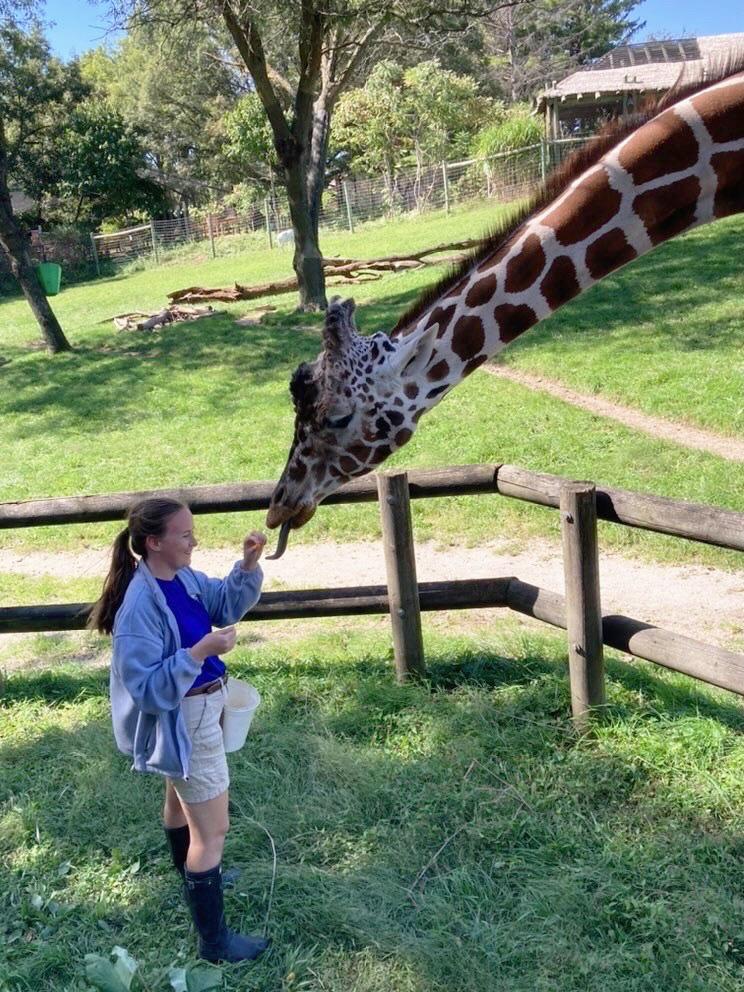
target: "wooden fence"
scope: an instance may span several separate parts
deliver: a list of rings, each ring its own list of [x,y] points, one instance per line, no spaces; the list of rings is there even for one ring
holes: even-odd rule
[[[579,727],[585,727],[592,709],[604,703],[603,644],[744,696],[744,656],[625,616],[602,614],[600,605],[597,518],[744,552],[744,513],[617,489],[604,488],[506,465],[475,465],[438,470],[382,473],[349,482],[325,501],[329,504],[380,500],[387,585],[264,593],[245,621],[328,616],[390,613],[398,679],[425,673],[419,611],[498,607],[507,608],[567,630],[573,718]],[[564,551],[565,597],[513,577],[417,583],[414,543],[409,500],[467,494],[498,494],[559,510]],[[153,493],[120,493],[0,504],[0,529],[123,519],[133,501]],[[158,491],[188,503],[195,514],[267,509],[274,482],[260,482]],[[91,603],[0,608],[0,633],[84,629]]]

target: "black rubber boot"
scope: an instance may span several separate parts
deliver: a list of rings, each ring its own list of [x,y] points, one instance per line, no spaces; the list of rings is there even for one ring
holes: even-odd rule
[[[198,956],[212,963],[254,960],[268,947],[269,942],[266,938],[250,935],[243,935],[229,929],[224,918],[221,863],[206,872],[195,872],[185,869],[185,893],[194,924],[199,936]]]
[[[190,841],[190,833],[188,825],[174,828],[164,827],[164,831],[170,852],[173,865],[182,877],[184,878],[185,864]]]
[[[190,840],[190,833],[188,825],[174,828],[164,827],[165,834],[173,865],[184,879],[185,866]],[[241,868],[234,867],[223,870],[223,888],[227,889],[235,887],[241,875]]]

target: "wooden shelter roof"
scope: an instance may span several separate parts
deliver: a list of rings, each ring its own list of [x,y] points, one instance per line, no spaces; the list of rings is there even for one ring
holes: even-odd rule
[[[598,98],[602,95],[633,91],[666,91],[681,79],[690,82],[695,82],[716,70],[733,55],[744,50],[744,32],[664,41],[654,41],[620,46],[593,62],[575,71],[540,94],[538,98],[538,106],[541,110],[546,100],[554,98],[570,98],[579,99],[584,96]]]

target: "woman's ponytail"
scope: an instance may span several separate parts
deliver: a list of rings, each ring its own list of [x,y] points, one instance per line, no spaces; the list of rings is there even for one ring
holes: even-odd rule
[[[122,602],[127,588],[137,567],[137,560],[130,549],[130,533],[128,525],[116,538],[114,542],[110,568],[104,583],[102,595],[92,608],[87,628],[111,635],[116,613]]]
[[[116,613],[123,601],[127,589],[137,568],[137,555],[146,558],[146,540],[148,536],[161,537],[165,532],[169,518],[185,508],[186,504],[168,497],[148,497],[131,507],[127,516],[127,526],[119,534],[114,542],[110,569],[104,583],[102,594],[92,609],[87,627],[102,633],[112,634]]]

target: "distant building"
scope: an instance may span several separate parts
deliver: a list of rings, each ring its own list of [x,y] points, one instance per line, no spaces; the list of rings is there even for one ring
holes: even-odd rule
[[[744,32],[667,41],[652,41],[620,46],[590,64],[582,67],[541,93],[538,98],[538,109],[545,115],[546,135],[549,139],[585,136],[594,133],[606,120],[632,110],[650,96],[664,93],[680,80],[695,82],[711,76],[732,57],[744,53]]]

